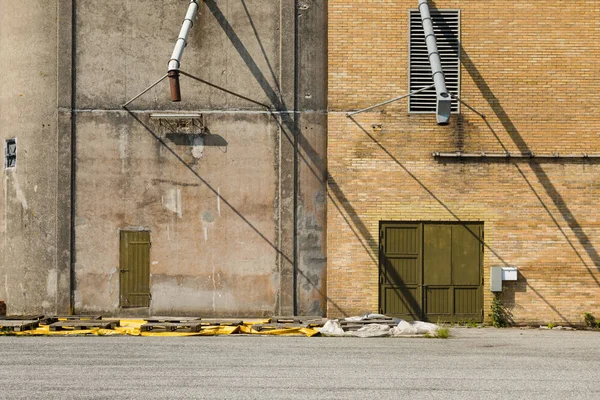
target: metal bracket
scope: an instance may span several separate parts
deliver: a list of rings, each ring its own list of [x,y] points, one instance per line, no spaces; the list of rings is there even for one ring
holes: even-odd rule
[[[410,96],[421,92],[429,89],[435,86],[435,84],[428,86],[398,97],[377,104],[363,109],[352,112],[348,112],[345,117],[350,117],[357,114],[385,105],[389,104],[396,101],[406,98]]]

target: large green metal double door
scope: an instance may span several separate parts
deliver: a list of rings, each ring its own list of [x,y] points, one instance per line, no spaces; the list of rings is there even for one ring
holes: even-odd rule
[[[380,225],[380,311],[384,314],[410,320],[445,321],[483,321],[482,265],[483,261],[483,225],[479,223],[411,223],[387,222]]]

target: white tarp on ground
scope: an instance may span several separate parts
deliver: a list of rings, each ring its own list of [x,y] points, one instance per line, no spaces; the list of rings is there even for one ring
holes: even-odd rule
[[[343,320],[351,322],[354,321],[361,321],[369,319],[381,319],[388,318],[388,317],[382,314],[376,314],[366,313],[365,315],[359,316],[348,317]]]
[[[439,326],[435,324],[419,321],[415,321],[409,322],[401,320],[396,327],[391,328],[390,333],[391,336],[399,336],[428,334],[434,336],[436,333]]]
[[[381,324],[375,323],[371,324],[367,324],[355,331],[344,331],[339,320],[328,320],[323,327],[319,329],[322,336],[339,336],[364,337],[394,337],[423,335],[428,334],[432,336],[436,335],[439,326],[435,324],[419,321],[408,322],[403,320],[399,321],[398,325],[391,327],[387,324]],[[379,314],[365,314],[364,316],[358,317],[353,317],[345,318],[345,321],[362,321],[366,319],[375,319],[385,317]]]
[[[341,325],[338,320],[328,320],[324,325],[322,328],[317,328],[322,335],[327,336],[349,336],[344,331],[341,326]]]

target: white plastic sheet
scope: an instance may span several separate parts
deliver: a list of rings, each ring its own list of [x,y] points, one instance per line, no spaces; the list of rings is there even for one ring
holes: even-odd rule
[[[346,332],[351,334],[352,336],[365,338],[368,337],[385,337],[390,336],[390,326],[382,324],[367,324],[356,331]]]
[[[322,336],[347,336],[343,329],[342,328],[339,321],[337,320],[328,320],[324,325],[322,328],[318,329]]]
[[[381,319],[386,318],[386,316],[382,314],[377,314],[367,313],[361,316],[354,316],[345,318],[344,320],[349,322],[366,320],[367,319]]]
[[[398,324],[398,325],[390,330],[390,336],[400,336],[421,335],[428,334],[432,336],[435,336],[439,327],[438,325],[430,323],[419,321],[415,321],[409,322],[402,320]]]
[[[372,337],[385,337],[389,336],[394,337],[422,335],[427,334],[435,336],[439,327],[438,325],[421,321],[414,321],[410,322],[402,320],[395,326],[390,328],[389,324],[377,324],[379,323],[366,324],[356,331],[344,331],[338,320],[328,320],[323,327],[319,329],[320,333],[324,336],[349,336],[365,338]],[[362,321],[368,319],[380,319],[386,316],[379,314],[364,314],[366,315],[346,318],[343,321]]]

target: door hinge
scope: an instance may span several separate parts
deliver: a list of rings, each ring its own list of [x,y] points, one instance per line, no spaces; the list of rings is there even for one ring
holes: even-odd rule
[[[384,276],[382,275],[380,275],[379,281],[381,286],[382,285],[384,284]]]

